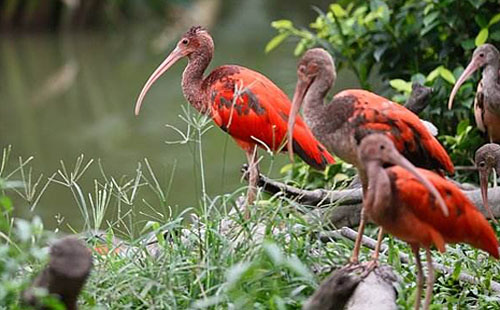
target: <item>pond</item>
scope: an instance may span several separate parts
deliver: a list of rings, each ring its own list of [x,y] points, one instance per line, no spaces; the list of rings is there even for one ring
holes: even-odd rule
[[[181,77],[186,61],[180,61],[156,83],[147,96],[140,115],[135,118],[133,111],[136,98],[147,78],[168,53],[154,53],[150,45],[161,28],[156,22],[144,25],[133,25],[119,31],[51,34],[23,34],[0,37],[0,147],[13,146],[13,162],[17,161],[17,156],[33,157],[34,176],[43,173],[45,179],[61,167],[61,160],[68,166],[74,165],[76,158],[83,153],[86,159],[99,159],[108,174],[118,178],[122,175],[134,175],[138,163],[147,158],[157,173],[161,184],[167,186],[172,176],[173,180],[167,201],[175,210],[199,205],[200,195],[199,167],[191,144],[168,144],[164,141],[178,140],[179,136],[166,123],[185,131],[187,126],[179,117],[186,105],[180,88]],[[216,45],[214,59],[210,68],[224,64],[240,64],[264,73],[291,96],[295,85],[296,58],[292,55],[293,48],[290,44],[268,54],[264,53],[265,44],[275,34],[269,23],[277,17],[265,16],[252,19],[237,15],[211,29]],[[208,195],[213,196],[232,191],[245,185],[241,180],[240,168],[245,162],[245,155],[225,133],[213,126],[203,138],[203,152]],[[38,213],[50,229],[59,225],[64,229],[81,225],[82,217],[70,192],[61,185],[51,184],[32,214],[27,208],[15,210],[24,218]],[[89,192],[93,186],[93,179],[102,176],[96,164],[85,173],[83,184]],[[334,90],[358,86],[351,74],[341,74]],[[274,176],[279,175],[279,168],[289,160],[286,155],[275,156],[271,171]],[[261,152],[265,158],[262,164],[262,172],[269,172],[270,157]],[[245,20],[246,24],[241,25],[238,21]],[[168,49],[173,48],[173,40]]]

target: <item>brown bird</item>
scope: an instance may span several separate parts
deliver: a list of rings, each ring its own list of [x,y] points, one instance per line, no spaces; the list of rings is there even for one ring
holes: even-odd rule
[[[219,127],[233,137],[235,141],[246,153],[249,166],[249,186],[246,206],[252,204],[255,198],[258,179],[257,146],[272,151],[279,152],[283,150],[286,137],[288,116],[291,106],[290,101],[286,94],[271,81],[260,73],[238,65],[224,65],[213,70],[208,76],[204,77],[204,73],[212,59],[214,51],[214,41],[206,29],[198,26],[192,28],[183,35],[176,47],[148,79],[137,100],[134,113],[138,115],[143,101],[146,94],[155,81],[180,59],[185,57],[189,60],[182,77],[182,90],[187,101],[200,113],[208,114]],[[329,164],[334,163],[334,159],[316,139],[302,120],[298,119],[298,126],[294,133],[294,138],[290,142],[294,151],[307,163],[314,168],[322,170]],[[248,218],[248,207],[245,212]]]
[[[485,218],[455,185],[433,172],[423,169],[417,169],[399,153],[394,144],[386,135],[378,134],[372,134],[362,140],[358,150],[360,160],[368,176],[368,184],[364,202],[364,208],[366,216],[381,227],[385,231],[409,243],[415,255],[417,267],[417,297],[415,309],[419,309],[423,282],[422,268],[419,255],[419,248],[425,248],[428,268],[426,295],[423,309],[428,309],[430,304],[434,279],[434,271],[430,249],[433,245],[441,252],[445,252],[445,243],[453,243],[464,242],[487,252],[495,258],[499,258],[498,243],[495,233]],[[450,215],[445,217],[438,202],[441,195],[444,199]],[[388,168],[383,168],[388,164],[398,165]]]
[[[492,44],[484,44],[475,49],[472,59],[454,86],[451,93],[448,104],[448,109],[452,108],[454,98],[461,85],[478,69],[483,68],[482,78],[478,85],[474,102],[474,113],[477,126],[480,130],[486,134],[490,142],[500,143],[500,80],[499,76],[500,62],[500,53]]]
[[[307,51],[299,62],[297,71],[298,79],[292,103],[292,108],[288,124],[289,142],[293,139],[294,122],[302,104],[304,119],[318,140],[326,146],[328,150],[357,167],[364,192],[367,188],[367,174],[359,160],[358,153],[358,145],[362,138],[373,133],[385,133],[394,143],[399,152],[417,166],[438,170],[443,169],[450,173],[454,173],[454,168],[450,158],[442,146],[431,134],[416,115],[400,105],[368,91],[356,89],[345,90],[335,95],[329,105],[324,103],[325,97],[335,81],[336,75],[334,61],[328,52],[320,48],[315,48]],[[362,215],[354,250],[351,262],[357,263],[361,238],[364,228],[365,221],[362,210]],[[448,214],[443,201],[443,213]],[[292,146],[288,144],[289,152],[293,153]]]
[[[493,214],[488,202],[488,180],[490,173],[494,170],[498,175],[500,172],[500,145],[494,143],[490,143],[484,145],[477,150],[475,156],[475,163],[479,173],[480,185],[483,203],[491,219],[498,225],[498,222]]]

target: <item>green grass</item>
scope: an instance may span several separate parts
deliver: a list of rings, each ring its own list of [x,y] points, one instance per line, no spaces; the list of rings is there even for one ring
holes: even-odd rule
[[[55,237],[54,233],[46,230],[38,217],[28,221],[13,217],[11,196],[15,196],[20,206],[34,208],[48,186],[64,186],[73,196],[85,223],[82,228],[71,228],[77,233],[88,232],[81,235],[93,248],[106,244],[110,251],[94,255],[94,268],[80,299],[81,309],[299,309],[330,271],[345,264],[353,247],[353,241],[345,240],[324,244],[318,238],[318,233],[325,228],[319,219],[304,214],[305,208],[279,196],[262,195],[251,211],[251,218],[246,220],[235,206],[237,198],[246,192],[244,187],[233,193],[211,197],[205,194],[203,165],[198,166],[203,196],[198,207],[186,209],[178,215],[168,205],[168,184],[161,184],[148,160],[139,163],[135,175],[117,178],[107,175],[99,162],[79,157],[72,166],[61,162],[61,169],[45,180],[32,175],[31,162],[20,159],[16,165],[7,164],[9,150],[5,149],[0,169],[0,241],[0,309],[26,309],[19,305],[19,294],[47,261],[47,241]],[[489,280],[500,281],[500,265],[483,253],[466,245],[448,246],[446,255],[434,253],[435,260],[455,269],[453,276],[438,275],[434,289],[433,308],[464,309],[500,309],[499,298],[489,290]],[[398,287],[398,304],[401,309],[412,309],[415,290],[415,266],[401,264],[397,257],[401,251],[411,256],[411,251],[406,244],[396,239],[385,238],[390,250],[381,257],[381,262],[391,264],[404,281]],[[334,166],[325,174],[314,172],[300,163],[282,169],[286,180],[299,186],[314,183],[337,188],[346,185],[352,176],[352,169],[342,164]],[[186,134],[186,142],[191,144],[203,164],[203,153],[200,147],[203,134],[209,124],[207,119],[186,113],[186,121],[191,129]],[[94,181],[94,188],[87,190],[81,184],[87,169],[95,165],[102,170],[102,177]],[[464,270],[479,278],[481,285],[458,282],[455,275]],[[150,211],[139,215],[133,209],[140,204],[146,204]],[[89,237],[88,231],[104,230],[103,238]],[[369,260],[371,252],[363,248],[360,259]],[[368,235],[375,237],[375,227],[368,227]],[[159,239],[157,244],[147,245],[153,239]],[[118,248],[115,237],[123,239]]]

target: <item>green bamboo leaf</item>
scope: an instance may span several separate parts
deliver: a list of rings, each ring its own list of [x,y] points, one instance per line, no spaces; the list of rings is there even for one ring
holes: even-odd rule
[[[476,47],[481,45],[485,43],[486,42],[488,38],[489,32],[488,28],[483,28],[476,37],[475,39],[475,43]]]
[[[500,13],[497,14],[491,18],[489,22],[489,26],[491,26],[499,22],[500,22]]]
[[[444,67],[442,66],[441,66],[438,68],[440,76],[445,80],[451,84],[455,84],[456,80],[452,72]]]
[[[289,35],[289,33],[283,33],[279,34],[270,40],[267,44],[265,48],[265,53],[267,53],[273,50],[274,49],[284,41]]]

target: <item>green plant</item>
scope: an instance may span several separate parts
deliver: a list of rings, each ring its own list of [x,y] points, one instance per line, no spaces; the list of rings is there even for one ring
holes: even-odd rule
[[[317,9],[319,16],[309,25],[310,30],[297,28],[290,20],[273,21],[272,26],[277,29],[278,35],[270,41],[266,47],[266,51],[270,51],[290,37],[299,39],[294,52],[297,56],[313,46],[322,46],[333,54],[339,69],[346,68],[354,72],[362,88],[372,90],[382,80],[384,87],[376,90],[390,96],[400,102],[404,101],[410,90],[411,82],[417,81],[433,88],[434,92],[429,106],[424,112],[422,116],[432,122],[438,127],[440,134],[453,135],[460,121],[473,118],[471,108],[477,80],[467,83],[460,91],[453,110],[447,111],[446,104],[453,83],[469,60],[474,47],[488,41],[493,43],[500,42],[500,15],[497,1],[489,0],[476,1],[472,0],[421,1],[407,0],[390,1],[373,0],[369,1],[339,1],[330,5],[327,12]],[[389,84],[398,92],[390,93]],[[462,162],[471,158],[460,158]]]

